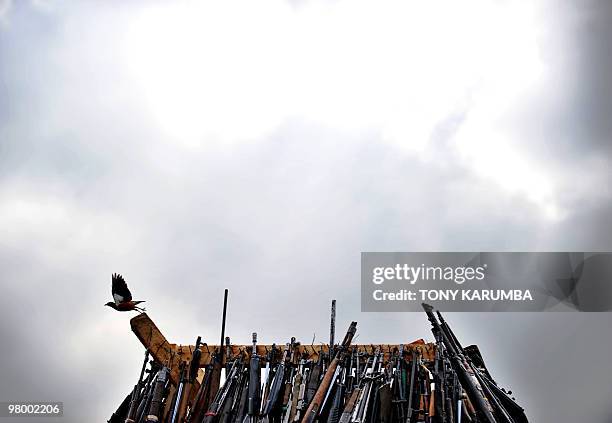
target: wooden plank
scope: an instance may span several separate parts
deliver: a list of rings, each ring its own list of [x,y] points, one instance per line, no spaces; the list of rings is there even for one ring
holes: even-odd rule
[[[160,363],[168,365],[171,369],[172,382],[177,383],[179,376],[178,368],[182,361],[190,361],[195,345],[180,345],[169,343],[147,314],[143,313],[131,319],[131,326],[133,331],[144,346],[149,349],[154,359]],[[404,344],[404,351],[410,354],[415,351],[426,361],[433,361],[435,352],[435,344],[428,343],[421,339]],[[399,344],[359,344],[351,346],[359,352],[372,353],[379,349],[384,353],[384,360],[387,360],[392,353],[399,350]],[[329,345],[299,345],[294,349],[299,355],[309,359],[316,360],[321,352],[328,353]],[[200,367],[203,367],[210,363],[212,355],[220,346],[203,344],[200,348],[202,352]],[[252,347],[251,345],[230,345],[231,355],[236,356],[242,354],[249,358]],[[261,345],[257,344],[257,354],[265,357],[274,345]],[[284,344],[277,344],[276,348],[282,351]],[[202,370],[199,377],[201,381]]]
[[[435,352],[435,345],[426,343],[421,340],[404,345],[404,352],[411,354],[413,350],[420,354],[421,358],[426,361],[433,360]],[[356,348],[358,352],[371,354],[379,349],[384,355],[385,362],[393,352],[399,350],[399,345],[395,344],[378,344],[368,345],[358,344],[351,347]],[[315,346],[309,345],[298,345],[294,350],[297,354],[293,355],[316,361],[321,352],[326,353],[329,351],[329,345],[323,345]],[[213,354],[219,347],[218,345],[201,345],[202,354],[201,367],[206,366],[210,361]],[[231,345],[230,350],[233,357],[243,354],[248,359],[251,353],[252,345]],[[257,354],[265,357],[274,347],[279,351],[278,358],[282,355],[283,346],[266,344],[268,345],[257,345]],[[175,350],[180,351],[184,360],[189,360],[195,346],[178,345]],[[224,355],[224,363],[226,358]]]
[[[170,367],[170,377],[173,384],[177,385],[180,378],[179,369],[181,361],[190,361],[195,346],[179,346],[169,343],[168,341],[155,324],[146,313],[142,313],[130,320],[131,329],[140,341],[149,351],[153,359],[157,362]],[[199,389],[199,382],[196,381],[193,391]],[[200,381],[203,374],[201,369],[198,378]]]

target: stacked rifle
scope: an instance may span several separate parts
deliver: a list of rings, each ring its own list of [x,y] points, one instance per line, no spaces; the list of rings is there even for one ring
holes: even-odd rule
[[[263,354],[258,354],[256,332],[252,337],[252,346],[233,354],[228,339],[222,337],[222,344],[205,367],[199,385],[196,380],[200,366],[200,337],[190,361],[181,364],[179,386],[171,386],[168,367],[149,360],[148,352],[137,384],[109,422],[114,423],[162,422],[167,423],[346,423],[523,423],[528,422],[523,410],[506,391],[498,386],[489,373],[476,346],[462,347],[441,314],[424,303],[424,309],[431,324],[435,340],[434,353],[425,354],[421,344],[408,344],[386,349],[351,345],[356,329],[356,322],[351,323],[341,344],[333,345],[335,309],[333,307],[330,347],[308,353],[293,337],[282,348],[274,345]]]

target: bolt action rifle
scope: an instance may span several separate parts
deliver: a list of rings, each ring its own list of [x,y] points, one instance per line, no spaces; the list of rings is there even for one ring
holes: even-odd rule
[[[295,411],[293,417],[291,421],[295,423],[300,422],[302,415],[306,408],[308,404],[306,394],[307,396],[307,388],[311,369],[309,366],[309,361],[302,360],[302,371],[300,374],[300,381],[298,393],[297,397],[295,401]]]
[[[328,389],[332,381],[333,376],[339,363],[343,360],[347,350],[349,347],[355,334],[357,322],[352,322],[349,327],[342,343],[338,348],[335,356],[329,365],[323,378],[302,419],[302,423],[311,423],[316,420],[320,411],[320,407]]]
[[[347,375],[350,371],[351,361],[351,357],[346,357],[340,376],[335,384],[335,390],[334,395],[329,413],[327,419],[327,423],[338,423],[340,419],[344,407],[344,403],[346,391],[346,385]]]
[[[339,423],[349,423],[352,421],[352,417],[356,406],[361,395],[361,388],[354,388],[345,406],[342,414],[339,420]]]
[[[192,421],[198,423],[203,418],[203,414],[208,410],[216,395],[220,387],[220,382],[222,373],[224,357],[224,352],[225,330],[227,307],[228,290],[224,289],[224,295],[223,310],[221,328],[221,336],[219,349],[215,350],[212,356],[211,365],[207,367],[207,372],[211,372],[207,381],[207,387],[198,406],[198,415],[193,415],[198,419]]]
[[[330,400],[331,395],[335,387],[336,382],[341,373],[342,367],[342,362],[339,362],[331,378],[331,382],[325,393],[324,398],[319,408],[319,415],[318,419],[326,420],[325,417],[325,412],[329,407],[326,406]]]
[[[334,356],[335,338],[335,334],[336,312],[336,300],[332,300],[331,307],[330,331],[329,354],[330,358]]]
[[[297,412],[298,404],[300,397],[300,391],[302,390],[304,373],[305,371],[305,360],[300,359],[295,374],[293,381],[291,397],[290,403],[288,406],[289,409],[287,415],[288,413],[287,423],[292,423],[294,420]]]

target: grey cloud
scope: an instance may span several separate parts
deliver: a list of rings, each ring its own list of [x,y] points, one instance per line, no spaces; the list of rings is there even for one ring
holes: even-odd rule
[[[505,200],[485,185],[480,187],[488,199],[460,203],[446,197],[447,189],[438,188],[453,182],[456,195],[472,199],[473,180],[454,171],[450,176],[399,155],[369,140],[341,140],[333,133],[334,147],[323,130],[308,143],[293,125],[289,136],[277,135],[283,142],[273,139],[260,145],[236,149],[231,157],[242,158],[186,157],[181,175],[152,178],[146,162],[128,176],[118,172],[100,188],[84,193],[80,202],[93,214],[99,212],[122,216],[140,237],[135,242],[109,225],[111,245],[100,245],[95,230],[84,251],[72,244],[63,245],[65,260],[58,262],[45,258],[49,245],[26,244],[24,250],[15,252],[17,241],[10,242],[6,253],[15,272],[10,278],[27,281],[20,287],[10,287],[9,293],[16,292],[21,303],[36,307],[39,294],[50,304],[40,305],[39,320],[21,320],[22,332],[36,322],[36,330],[55,334],[45,342],[60,350],[49,358],[51,368],[63,372],[62,392],[66,398],[79,398],[88,376],[113,375],[112,388],[96,390],[105,400],[98,412],[112,408],[132,383],[132,369],[142,353],[129,331],[126,316],[106,316],[101,304],[108,298],[108,275],[117,269],[125,273],[135,295],[146,299],[152,316],[170,339],[189,344],[197,333],[214,343],[218,336],[218,320],[222,287],[230,287],[229,335],[237,342],[247,342],[250,331],[259,330],[262,340],[277,341],[295,334],[306,343],[316,331],[318,343],[326,338],[329,299],[339,299],[339,326],[354,318],[360,321],[360,342],[393,342],[401,331],[403,339],[430,338],[428,325],[423,315],[359,315],[359,252],[363,250],[396,250],[497,247],[528,246],[522,235],[538,229],[538,224],[506,217],[494,204]],[[550,414],[522,395],[531,367],[516,364],[497,377],[512,386],[533,417],[545,422]],[[520,335],[521,330],[507,316],[479,336],[463,330],[463,342],[478,342],[487,351],[500,341],[493,335],[503,326],[505,333]],[[73,349],[82,335],[89,342],[96,368],[76,374],[68,364],[81,354]],[[120,318],[124,327],[109,329],[105,338],[86,334],[101,323]],[[494,369],[505,369],[512,352],[496,351],[486,356]],[[76,421],[92,412],[84,403],[67,400]],[[457,329],[481,326],[480,319],[472,317],[456,322]],[[608,347],[606,341],[587,331],[574,336]],[[134,244],[124,257],[113,251],[128,241]],[[50,393],[55,383],[51,377],[40,389]],[[73,310],[61,309],[62,300],[77,304]],[[9,359],[21,362],[33,357],[22,353]],[[426,220],[420,213],[425,204],[432,209]],[[543,391],[538,398],[545,399],[554,391]],[[8,303],[3,313],[17,313]],[[277,159],[270,162],[268,151],[275,151]],[[527,375],[523,378],[507,377],[507,373]],[[27,271],[36,261],[40,271]],[[292,325],[279,325],[280,316]],[[520,210],[522,205],[512,202],[513,209]],[[45,312],[53,314],[53,319],[44,319]],[[108,348],[118,355],[109,358]],[[535,354],[545,343],[534,346]],[[67,340],[62,330],[72,332]],[[13,379],[12,389],[21,384]],[[439,234],[442,220],[445,234]],[[116,374],[118,368],[126,372],[120,376]]]
[[[612,81],[610,77],[612,70],[612,4],[606,1],[598,0],[589,1],[580,15],[583,19],[576,23],[575,33],[576,59],[575,64],[578,68],[578,80],[574,89],[572,107],[567,112],[575,117],[568,116],[568,121],[573,123],[578,127],[574,137],[580,139],[587,145],[591,145],[599,151],[610,152],[612,133],[612,124],[609,113],[612,108]]]
[[[134,88],[122,86],[113,51],[99,51],[102,61],[80,56],[82,49],[69,50],[67,57],[55,57],[61,18],[48,15],[43,27],[12,25],[0,40],[1,86],[8,95],[0,98],[0,213],[3,236],[0,242],[2,296],[0,300],[2,352],[0,398],[58,399],[66,401],[66,421],[105,420],[133,383],[143,350],[128,328],[129,316],[112,313],[102,307],[110,295],[110,273],[123,272],[135,295],[146,300],[150,314],[171,341],[190,344],[198,334],[210,343],[217,342],[222,289],[230,288],[228,331],[234,342],[248,342],[248,335],[256,329],[264,342],[298,336],[304,343],[327,338],[329,300],[337,298],[340,329],[352,319],[359,320],[359,341],[380,343],[432,338],[426,318],[419,314],[360,314],[358,253],[369,250],[610,250],[612,244],[602,229],[610,226],[607,197],[577,198],[566,221],[552,222],[541,217],[536,206],[519,196],[509,194],[443,156],[446,143],[463,120],[463,111],[438,124],[431,152],[442,161],[425,161],[381,142],[376,130],[356,135],[314,125],[296,118],[285,122],[264,140],[192,150],[178,146],[158,131],[151,116],[130,99],[138,95]],[[478,343],[497,381],[513,390],[534,422],[576,421],[586,416],[596,422],[608,418],[609,377],[604,360],[612,347],[609,337],[601,335],[610,322],[606,314],[512,314],[502,315],[454,314],[447,318],[464,344]],[[580,156],[570,160],[556,152],[551,156],[562,166],[581,169]],[[579,151],[583,140],[578,136],[567,139]],[[89,71],[72,72],[80,63]],[[519,122],[517,132],[533,122]],[[576,382],[590,387],[572,390]],[[36,383],[23,376],[39,376]],[[21,206],[22,215],[10,214]]]
[[[546,17],[547,26],[540,32],[538,49],[546,68],[546,76],[539,86],[515,112],[517,121],[513,128],[519,136],[526,139],[537,156],[549,159],[558,157],[565,162],[572,158],[577,162],[592,154],[609,156],[612,132],[609,113],[612,108],[611,97],[612,84],[609,76],[612,72],[612,4],[604,0],[591,0],[584,2],[562,2],[553,0],[540,4],[539,14]]]
[[[12,1],[10,0],[3,0],[1,1],[0,2],[0,20],[2,20],[6,19],[11,10],[12,5]]]

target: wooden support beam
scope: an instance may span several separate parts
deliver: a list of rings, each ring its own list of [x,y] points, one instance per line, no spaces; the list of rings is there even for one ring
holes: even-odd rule
[[[155,324],[144,312],[130,320],[131,328],[145,348],[147,348],[155,361],[170,368],[170,377],[173,384],[177,385],[180,378],[179,367],[181,362],[191,360],[191,356],[195,346],[179,346],[169,343],[168,341]],[[195,381],[196,387],[191,391],[196,391],[199,386],[199,382]],[[203,373],[201,369],[197,380],[201,380]]]
[[[131,319],[131,328],[143,345],[148,349],[155,360],[160,363],[168,365],[171,369],[171,381],[176,384],[179,378],[179,366],[182,361],[190,361],[195,345],[179,345],[168,342],[161,332],[147,314],[143,313]],[[435,352],[435,344],[428,343],[419,338],[419,340],[404,344],[404,351],[410,354],[415,351],[426,361],[433,361]],[[385,362],[393,352],[399,350],[399,344],[358,344],[351,346],[361,352],[372,353],[379,349],[384,353]],[[295,351],[309,359],[316,360],[321,352],[328,353],[329,345],[297,345]],[[209,345],[203,344],[200,348],[202,352],[200,367],[203,367],[210,363],[213,353],[220,347],[216,345]],[[250,356],[252,345],[230,345],[231,356],[243,355]],[[272,349],[273,345],[257,345],[257,354],[264,356]],[[277,349],[283,350],[284,343],[276,344]]]

